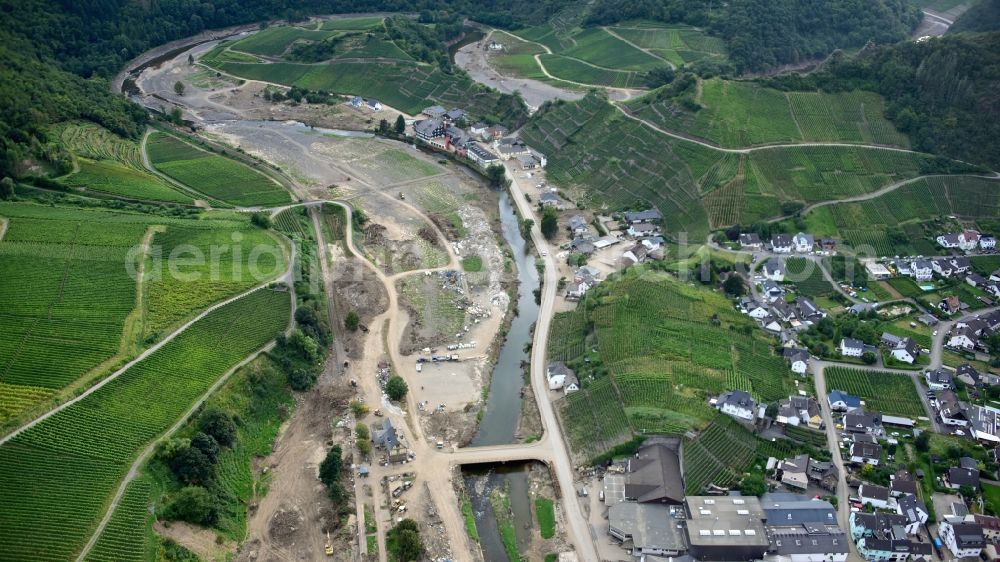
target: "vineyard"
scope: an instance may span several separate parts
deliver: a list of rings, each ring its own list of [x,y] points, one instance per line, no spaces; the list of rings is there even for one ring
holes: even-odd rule
[[[527,143],[548,155],[547,179],[558,185],[573,185],[587,188],[583,203],[594,207],[606,204],[612,211],[634,205],[638,201],[648,202],[669,217],[672,232],[686,231],[690,239],[701,239],[708,233],[708,221],[694,179],[704,174],[719,157],[717,152],[686,143],[676,143],[644,126],[621,115],[603,99],[592,95],[578,102],[556,104],[538,113],[520,133]]]
[[[757,457],[775,456],[782,459],[794,451],[787,443],[773,443],[760,440],[736,422],[723,415],[718,415],[710,425],[698,437],[684,445],[684,471],[686,494],[702,494],[710,484],[722,487],[732,487],[740,481],[743,475]]]
[[[788,258],[785,262],[787,273],[786,280],[794,283],[798,294],[812,298],[831,295],[834,291],[833,286],[824,278],[819,262],[802,258]]]
[[[148,138],[147,147],[151,163],[156,169],[183,184],[210,197],[236,205],[252,206],[257,205],[276,205],[290,202],[290,196],[277,182],[244,164],[216,154],[199,149],[173,136],[162,133],[154,133]]]
[[[934,217],[953,215],[972,220],[983,221],[987,227],[1000,213],[999,181],[982,178],[957,176],[920,179],[881,196],[861,202],[831,204],[816,209],[806,216],[811,231],[840,238],[855,249],[866,249],[880,256],[930,254],[936,251],[935,244],[930,239],[935,231],[925,231],[924,224]],[[891,228],[902,228],[906,235],[904,243],[893,243],[886,234]]]
[[[277,57],[285,53],[289,46],[296,41],[321,41],[336,35],[335,31],[305,29],[300,27],[286,26],[278,26],[265,29],[238,41],[230,46],[231,49],[256,55],[271,57]]]
[[[927,415],[914,383],[910,376],[878,371],[868,371],[839,367],[832,367],[825,370],[828,388],[842,390],[860,397],[864,400],[867,409],[885,414],[905,416],[914,418]]]
[[[688,286],[667,275],[631,269],[619,277],[610,279],[589,292],[576,310],[555,316],[548,348],[551,360],[562,360],[579,373],[593,370],[593,365],[603,365],[595,375],[580,376],[585,389],[566,398],[561,409],[564,425],[573,443],[593,457],[631,432],[679,435],[706,427],[715,415],[707,401],[730,389],[743,389],[765,402],[788,396],[792,388],[783,360],[772,352],[770,342],[758,335],[747,318],[734,311],[725,297],[705,289]],[[597,440],[591,439],[596,418],[606,425]],[[608,410],[600,415],[597,405]]]
[[[75,210],[68,214],[52,213],[50,218],[35,218],[36,211],[45,208],[20,205],[3,205],[0,214],[9,219],[9,226],[0,248],[0,299],[4,304],[0,319],[0,420],[6,421],[49,397],[118,354],[124,337],[133,338],[134,334],[126,333],[126,321],[136,305],[136,279],[128,272],[138,264],[129,251],[139,245],[148,228],[143,222],[123,223],[118,220],[137,217],[97,211]]]
[[[97,391],[24,432],[0,448],[0,538],[4,548],[0,558],[19,561],[72,559],[89,537],[114,490],[139,451],[173,424],[231,367],[279,334],[289,321],[291,303],[288,292],[262,289],[207,315],[163,347]],[[117,536],[135,537],[123,522],[106,541],[115,541]],[[135,509],[131,502],[125,509]]]
[[[710,36],[695,28],[685,27],[666,27],[650,22],[638,22],[640,23],[619,24],[609,28],[611,32],[668,60],[678,66],[706,59],[724,59],[726,51],[723,41],[715,37]]]
[[[76,156],[77,171],[59,180],[68,187],[102,192],[127,198],[189,204],[193,202],[192,197],[175,189],[171,185],[145,170],[139,145],[132,141],[119,137],[96,125],[90,124],[67,123],[57,127],[55,131],[61,143]]]
[[[185,319],[194,312],[274,278],[284,272],[287,266],[287,258],[281,244],[268,232],[250,226],[248,222],[220,221],[190,222],[167,226],[164,232],[158,232],[153,239],[153,261],[149,270],[151,277],[147,282],[147,316],[145,326],[146,334],[161,333]]]
[[[143,479],[137,479],[128,485],[110,521],[86,557],[86,562],[143,562],[148,560],[150,545],[148,530],[152,522],[152,515],[149,511],[150,495],[150,484]]]
[[[781,143],[808,142],[838,142],[909,147],[908,139],[884,117],[884,102],[878,94],[859,91],[840,93],[802,92],[784,92],[752,83],[711,79],[702,82],[701,96],[696,100],[702,108],[695,112],[682,108],[674,99],[650,96],[633,101],[628,106],[629,110],[661,127],[686,132],[726,147],[740,147]]]

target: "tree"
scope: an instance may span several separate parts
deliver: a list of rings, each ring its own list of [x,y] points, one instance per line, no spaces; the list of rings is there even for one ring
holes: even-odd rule
[[[251,215],[251,222],[253,225],[266,230],[272,227],[273,222],[271,218],[267,213],[262,212],[258,212]]]
[[[394,401],[398,401],[404,398],[408,391],[408,387],[404,379],[398,375],[393,375],[387,382],[385,390],[390,399]]]
[[[182,111],[179,107],[175,106],[171,108],[169,113],[168,120],[173,123],[177,125],[182,125],[183,123]]]
[[[7,200],[13,199],[15,195],[15,184],[13,179],[9,177],[4,177],[0,182],[0,199]]]
[[[193,447],[189,447],[179,452],[170,459],[169,466],[174,475],[184,484],[202,484],[209,481],[213,474],[213,465],[205,455],[199,450]]]
[[[193,65],[194,63],[195,62],[192,54],[189,54],[188,57],[188,63],[189,65]]]
[[[418,560],[422,557],[424,548],[419,535],[419,529],[416,522],[411,519],[404,519],[387,533],[387,543],[391,551],[400,562],[410,562]]]
[[[174,85],[174,90],[177,95],[182,96],[184,95],[185,88],[184,84],[180,81],[176,81]]]
[[[875,353],[871,352],[865,352],[862,356],[862,361],[868,365],[872,365],[876,363],[877,359]]]
[[[214,408],[209,409],[202,413],[199,422],[199,429],[204,433],[213,437],[220,446],[229,446],[235,441],[236,435],[236,427],[231,417],[223,411]]]
[[[765,415],[770,418],[775,419],[778,413],[778,406],[777,402],[773,402],[768,404],[765,410]]]
[[[395,121],[395,130],[396,134],[400,135],[404,134],[406,127],[405,118],[400,114]]]
[[[388,121],[385,119],[381,119],[378,126],[378,133],[382,135],[387,135],[390,131],[390,127]]]
[[[218,512],[214,499],[208,490],[199,486],[188,486],[181,489],[165,509],[164,517],[169,520],[178,520],[201,525],[213,525],[217,520]]]
[[[526,218],[521,221],[521,227],[522,235],[526,238],[531,238],[531,232],[534,226],[534,221],[530,218]]]
[[[555,237],[558,231],[558,219],[556,211],[553,207],[544,207],[540,227],[540,231],[546,239],[550,240]]]
[[[191,440],[190,446],[202,452],[210,462],[214,464],[217,462],[220,449],[217,441],[212,436],[202,432],[198,432]]]
[[[929,449],[930,432],[924,431],[914,439],[914,446],[918,452],[927,452]]]
[[[488,179],[493,187],[500,187],[505,179],[506,177],[506,172],[504,166],[497,164],[488,166],[485,172]]]
[[[740,484],[740,490],[743,495],[750,496],[761,496],[769,490],[762,474],[757,473],[753,473],[743,478]]]
[[[317,378],[317,374],[308,369],[298,368],[294,368],[288,371],[287,378],[289,385],[293,390],[300,391],[307,390],[313,386]]]
[[[370,432],[368,426],[362,423],[358,423],[355,428],[355,434],[357,439],[356,443],[359,451],[363,456],[367,456],[371,451]]]
[[[972,486],[966,485],[961,485],[959,488],[959,495],[967,502],[973,501],[976,497],[976,490]]]
[[[342,450],[340,445],[334,445],[328,452],[325,458],[320,465],[319,478],[325,485],[329,486],[335,483],[339,483],[343,467]]]
[[[360,324],[360,320],[359,316],[357,312],[352,310],[345,316],[345,326],[348,330],[352,331],[356,331]]]
[[[730,273],[723,284],[723,288],[726,293],[732,296],[737,297],[743,296],[745,293],[745,286],[741,277],[735,273]]]
[[[173,457],[191,445],[191,440],[184,438],[171,438],[159,442],[156,448],[155,457],[168,463]]]
[[[356,400],[352,400],[349,405],[351,410],[355,417],[360,417],[368,413],[369,409],[367,405],[360,401]]]

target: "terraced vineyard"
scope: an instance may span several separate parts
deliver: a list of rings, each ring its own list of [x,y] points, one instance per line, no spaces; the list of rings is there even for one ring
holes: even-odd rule
[[[792,281],[798,293],[804,296],[812,298],[822,296],[826,296],[834,293],[834,288],[824,277],[819,263],[803,258],[788,258],[785,262],[788,275],[785,281]]]
[[[2,559],[26,561],[72,559],[84,544],[103,513],[108,500],[140,450],[174,424],[228,369],[275,337],[288,324],[291,304],[288,292],[262,289],[209,314],[175,339],[103,387],[0,446],[0,543],[4,544]]]
[[[933,177],[920,179],[879,197],[861,202],[833,204],[817,208],[806,216],[811,232],[840,238],[855,248],[869,247],[879,256],[931,254],[937,250],[932,238],[935,234],[934,230],[925,231],[924,224],[934,217],[954,215],[971,221],[983,221],[984,230],[988,230],[1000,213],[1000,181],[970,176],[966,177]],[[906,242],[893,244],[886,235],[891,228],[902,228],[906,235]]]
[[[145,169],[139,145],[135,142],[119,137],[96,125],[81,123],[65,123],[56,128],[59,139],[68,150],[76,156],[78,170],[59,181],[72,188],[91,190],[133,199],[162,201],[187,204],[194,203],[191,196],[178,190]]]
[[[771,352],[771,345],[744,316],[737,313],[723,296],[707,290],[690,287],[666,275],[631,269],[619,277],[606,281],[590,291],[575,311],[557,315],[549,345],[550,358],[561,360],[580,374],[588,373],[596,361],[609,373],[592,380],[589,374],[580,377],[585,390],[567,396],[561,408],[563,423],[574,444],[593,456],[631,435],[624,426],[637,433],[653,432],[679,435],[705,427],[715,415],[707,400],[733,388],[744,389],[765,402],[788,396],[791,386],[783,360]],[[589,439],[594,418],[608,423],[596,439]],[[595,394],[614,403],[598,406]],[[599,408],[607,408],[606,418],[592,414]]]
[[[668,60],[678,66],[708,59],[725,60],[726,49],[722,40],[708,35],[698,29],[684,26],[669,26],[656,22],[639,21],[622,23],[609,27],[610,31],[619,36]]]
[[[48,218],[38,218],[45,207],[5,204],[0,207],[0,215],[9,218],[9,226],[0,247],[0,299],[4,304],[0,319],[0,420],[5,421],[44,400],[116,355],[123,346],[123,337],[135,340],[134,326],[126,328],[127,319],[136,305],[136,280],[127,269],[137,270],[137,260],[129,251],[139,245],[148,227],[137,215],[135,223],[121,223],[122,216],[102,211],[73,210],[72,215],[50,214]]]
[[[772,443],[762,441],[727,416],[717,415],[712,423],[698,437],[684,445],[684,463],[685,487],[687,495],[703,493],[710,484],[722,487],[730,487],[738,483],[744,473],[758,456],[764,457],[771,456],[782,458],[792,452],[792,448],[783,443]]]
[[[148,559],[150,547],[148,529],[151,525],[152,515],[149,510],[150,496],[150,484],[144,479],[137,479],[128,485],[110,521],[85,559],[88,562],[143,562]]]
[[[156,169],[183,184],[210,197],[235,205],[248,206],[278,205],[290,202],[290,196],[277,182],[244,164],[198,148],[171,135],[157,132],[149,136],[147,143],[150,161]]]
[[[812,142],[840,142],[884,145],[909,148],[909,140],[884,117],[884,101],[875,93],[859,91],[839,93],[805,92],[784,92],[753,83],[713,79],[702,81],[700,96],[696,100],[702,107],[694,113],[670,98],[660,99],[653,95],[628,103],[629,110],[663,128],[685,132],[725,147],[742,147],[777,143]]]
[[[886,372],[868,371],[839,367],[825,369],[828,388],[842,390],[861,397],[868,410],[880,412],[884,414],[897,415],[913,418],[927,415],[911,376]]]
[[[638,201],[647,201],[671,218],[670,232],[686,231],[691,239],[702,239],[708,231],[708,218],[700,199],[694,178],[702,176],[720,156],[713,151],[686,143],[676,143],[640,124],[623,116],[598,96],[591,95],[578,102],[557,104],[538,114],[520,133],[526,142],[549,156],[546,178],[559,186],[586,186],[584,203],[595,207],[606,203],[610,209],[620,209],[633,205]]]

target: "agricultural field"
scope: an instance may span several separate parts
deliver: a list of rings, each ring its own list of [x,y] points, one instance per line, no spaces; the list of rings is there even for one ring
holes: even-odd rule
[[[839,389],[858,396],[865,402],[867,409],[885,414],[896,415],[914,418],[927,415],[914,383],[910,376],[877,371],[870,371],[840,367],[832,367],[824,370],[828,389]]]
[[[608,28],[610,32],[679,66],[708,59],[724,61],[727,56],[723,40],[708,35],[699,29],[685,26],[669,26],[656,22],[637,21],[620,23]]]
[[[85,559],[86,562],[143,562],[148,560],[152,544],[149,530],[153,521],[153,517],[149,510],[151,488],[148,480],[141,478],[132,482],[127,486],[114,514]]]
[[[695,178],[702,176],[720,158],[719,154],[709,149],[671,140],[624,116],[598,96],[591,95],[578,102],[558,103],[537,114],[519,134],[527,143],[550,156],[546,176],[552,183],[564,187],[582,187],[585,191],[582,201],[585,205],[598,207],[605,203],[610,210],[625,209],[643,200],[659,209],[671,222],[671,232],[687,231],[689,240],[702,239],[708,232],[708,216],[700,200]],[[619,139],[619,142],[608,142],[609,138]]]
[[[0,207],[0,215],[8,219],[9,225],[0,247],[0,301],[5,302],[0,318],[0,422],[6,421],[51,396],[120,353],[134,347],[138,336],[133,311],[136,307],[136,279],[128,273],[128,267],[137,268],[137,256],[130,255],[130,250],[139,245],[148,229],[147,217],[77,209],[45,214],[46,207],[5,204]]]
[[[786,280],[794,283],[797,292],[801,295],[811,298],[831,295],[835,292],[834,288],[825,278],[817,262],[803,258],[788,258],[785,262],[788,274]]]
[[[723,296],[707,290],[691,287],[667,275],[632,268],[619,278],[607,281],[587,295],[575,311],[556,315],[549,344],[550,358],[563,360],[576,371],[584,390],[570,395],[562,402],[563,423],[573,444],[593,456],[635,433],[652,432],[678,435],[707,426],[715,415],[707,400],[731,389],[744,389],[759,400],[770,401],[789,395],[792,386],[782,359],[772,353],[771,345]]]
[[[231,367],[278,335],[288,325],[291,306],[289,292],[262,289],[209,314],[175,339],[97,391],[24,432],[0,447],[0,521],[0,537],[6,558],[26,561],[74,558],[89,537],[113,493],[138,453],[179,419]]]
[[[325,30],[358,30],[365,31],[382,27],[384,18],[379,16],[364,16],[366,17],[340,18],[325,21],[320,24],[320,29]]]
[[[157,132],[149,136],[147,147],[151,163],[157,170],[198,192],[233,205],[250,206],[278,205],[290,202],[290,195],[277,182],[244,164],[217,154],[200,149],[171,135]]]
[[[857,250],[862,249],[879,256],[910,255],[932,255],[938,251],[934,238],[941,228],[931,223],[943,216],[954,216],[971,226],[981,226],[985,231],[1000,214],[1000,181],[970,176],[922,178],[876,198],[860,202],[830,204],[811,210],[805,218],[811,232],[818,235],[834,236]],[[904,234],[894,242],[888,235],[892,229],[900,229]]]
[[[576,83],[617,88],[638,88],[643,86],[644,82],[643,75],[635,71],[623,71],[595,66],[575,58],[559,55],[543,54],[538,57],[542,64],[551,75],[559,79]]]
[[[74,155],[76,162],[76,171],[60,179],[61,183],[71,188],[105,193],[131,199],[163,201],[172,203],[193,204],[192,195],[179,191],[144,168],[139,143],[119,137],[96,125],[79,123],[65,123],[56,127],[54,132],[65,147]]]
[[[147,283],[147,312],[144,330],[147,335],[161,334],[189,317],[193,312],[275,278],[284,272],[287,266],[286,250],[276,238],[267,232],[251,226],[248,221],[220,221],[216,224],[191,222],[170,225],[153,237],[154,259],[149,266],[150,277]]]
[[[637,115],[663,128],[684,132],[727,147],[741,147],[779,143],[814,142],[840,142],[884,145],[909,148],[909,141],[884,117],[884,102],[878,94],[860,91],[840,93],[805,92],[784,92],[749,82],[710,79],[702,82],[700,95],[695,101],[702,107],[694,113],[671,99],[653,95],[638,99],[628,104],[628,109]]]
[[[738,483],[746,471],[758,456],[763,457],[774,456],[782,459],[795,451],[788,443],[773,443],[760,440],[737,423],[724,415],[716,415],[712,423],[698,437],[684,444],[684,470],[687,494],[696,494],[703,493],[709,484],[725,487],[730,487]]]

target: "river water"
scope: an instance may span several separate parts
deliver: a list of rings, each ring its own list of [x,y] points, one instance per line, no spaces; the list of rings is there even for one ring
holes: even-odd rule
[[[494,368],[486,408],[478,431],[470,446],[482,446],[513,443],[521,412],[521,390],[524,385],[522,362],[529,361],[529,354],[525,352],[525,345],[531,341],[531,327],[538,315],[538,306],[535,302],[533,292],[539,285],[539,274],[536,268],[534,255],[530,252],[521,233],[518,217],[509,194],[503,190],[498,201],[503,237],[511,249],[518,276],[517,315],[512,322]],[[518,545],[522,550],[530,543],[531,499],[529,495],[529,482],[526,463],[509,465],[477,465],[463,468],[464,481],[475,515],[483,554],[486,562],[510,562],[502,542],[496,516],[489,501],[491,491],[505,488],[509,495]]]

